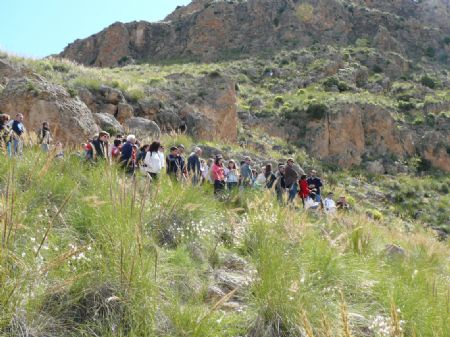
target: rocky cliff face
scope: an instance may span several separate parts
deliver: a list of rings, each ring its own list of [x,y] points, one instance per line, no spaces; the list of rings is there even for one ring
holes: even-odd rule
[[[210,61],[230,56],[258,54],[284,48],[304,47],[318,42],[322,44],[343,45],[355,42],[360,37],[376,43],[388,51],[404,52],[409,58],[419,58],[432,50],[435,55],[445,55],[449,53],[449,47],[442,42],[443,37],[450,34],[450,5],[448,0],[419,1],[409,0],[392,1],[384,0],[379,1],[365,0],[349,1],[327,0],[242,0],[229,1],[197,0],[186,6],[178,8],[162,22],[152,23],[145,22],[117,23],[86,39],[78,40],[67,46],[60,56],[76,61],[82,64],[103,67],[109,67],[126,64],[135,60],[161,60],[169,58],[190,58],[205,61]]]

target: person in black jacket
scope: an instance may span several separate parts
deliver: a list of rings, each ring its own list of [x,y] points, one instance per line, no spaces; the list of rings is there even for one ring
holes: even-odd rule
[[[166,169],[167,175],[173,178],[179,178],[177,177],[182,174],[179,159],[179,151],[177,147],[173,146],[170,148],[170,152],[169,154],[166,158]]]
[[[189,175],[192,176],[192,184],[194,185],[198,184],[201,180],[201,176],[202,172],[201,173],[200,157],[202,153],[202,152],[201,148],[197,147],[196,146],[193,153],[189,156],[187,166],[187,170]]]

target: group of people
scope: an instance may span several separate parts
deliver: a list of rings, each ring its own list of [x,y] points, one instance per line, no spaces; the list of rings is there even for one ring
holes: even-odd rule
[[[17,113],[13,120],[9,114],[0,114],[0,149],[5,151],[10,156],[17,156],[22,154],[24,141],[24,136],[26,132],[26,129],[23,122],[23,114]],[[37,140],[44,152],[50,152],[50,145],[53,141],[48,121],[43,121],[41,128],[37,132]],[[62,149],[62,143],[58,141],[55,145],[56,149],[56,157],[59,158],[63,156]]]
[[[339,209],[346,210],[349,206],[344,196],[340,197],[339,201],[334,202],[332,192],[322,199],[323,182],[314,169],[308,175],[302,174],[300,169],[296,166],[293,158],[289,158],[285,163],[279,163],[276,171],[270,162],[261,168],[254,167],[250,157],[246,157],[238,164],[235,160],[231,159],[226,162],[221,154],[217,154],[214,158],[202,159],[202,149],[196,146],[188,156],[184,144],[170,147],[168,155],[164,154],[165,147],[158,141],[143,145],[132,135],[127,136],[117,135],[110,146],[110,135],[102,130],[97,137],[83,145],[86,159],[90,161],[96,161],[100,159],[116,162],[129,174],[133,175],[138,171],[142,172],[155,181],[164,172],[175,181],[190,182],[194,185],[212,184],[214,188],[214,194],[218,196],[228,193],[245,189],[266,189],[273,190],[281,204],[287,199],[287,203],[293,204],[297,197],[301,199],[304,209],[322,209],[329,214]]]
[[[184,145],[173,146],[169,149],[169,153],[165,155],[165,148],[159,141],[155,141],[150,144],[143,144],[132,134],[125,137],[119,134],[115,136],[112,143],[110,133],[101,130],[95,137],[83,144],[83,157],[90,162],[106,161],[120,165],[128,175],[134,176],[138,171],[146,175],[152,180],[157,180],[164,171],[174,181],[185,182],[190,181],[193,185],[212,184],[214,188],[214,194],[218,196],[236,191],[247,189],[261,190],[266,189],[274,191],[280,203],[293,204],[297,197],[301,199],[303,207],[307,209],[323,209],[326,213],[331,213],[339,209],[348,210],[349,206],[344,196],[340,197],[339,201],[335,202],[331,192],[322,200],[323,181],[313,169],[307,177],[296,164],[293,158],[289,158],[285,163],[279,163],[275,171],[269,162],[263,168],[254,167],[251,158],[247,156],[238,164],[235,160],[231,159],[225,162],[223,156],[217,153],[214,158],[202,159],[202,149],[197,147],[186,157]],[[12,122],[9,115],[0,114],[0,142],[10,156],[21,154],[25,128],[23,124],[23,115],[18,113]],[[53,141],[48,122],[43,122],[37,134],[42,151],[48,152]],[[62,145],[59,141],[55,146],[57,159],[63,156]]]

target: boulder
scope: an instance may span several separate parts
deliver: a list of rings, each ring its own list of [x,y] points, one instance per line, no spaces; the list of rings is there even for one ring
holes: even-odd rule
[[[54,139],[67,143],[77,144],[87,138],[99,131],[91,112],[85,104],[77,97],[73,98],[69,94],[62,86],[50,83],[42,79],[17,78],[9,81],[6,87],[0,95],[0,110],[13,116],[19,112],[24,113],[24,124],[29,131],[40,129],[43,121],[48,121],[53,132]]]
[[[144,116],[148,117],[156,115],[163,107],[163,103],[159,100],[149,97],[148,98],[144,98],[144,99],[139,101],[138,104],[143,113]]]
[[[114,104],[102,104],[99,109],[101,113],[105,113],[109,114],[113,116],[117,116],[116,115],[118,111],[118,106]]]
[[[185,126],[185,122],[183,122],[179,115],[174,112],[169,110],[164,110],[166,111],[162,111],[157,114],[155,120],[162,130],[166,132],[173,131],[178,131],[184,127]]]
[[[121,91],[117,89],[106,86],[101,86],[99,90],[102,100],[106,103],[117,105],[117,104],[125,102],[125,99]]]
[[[108,132],[111,134],[122,134],[124,133],[124,129],[120,123],[111,115],[106,113],[93,113],[94,117],[100,129]]]
[[[153,121],[140,117],[133,117],[125,121],[124,126],[129,132],[134,134],[141,138],[150,138],[153,140],[159,139],[161,135],[161,131],[158,125]]]
[[[132,106],[126,103],[119,103],[117,109],[117,119],[120,123],[124,123],[126,121],[125,120],[129,119],[134,116],[134,110]]]
[[[83,101],[88,107],[92,112],[96,112],[98,108],[96,103],[94,95],[87,89],[85,88],[80,88],[78,91],[78,95],[81,101]]]

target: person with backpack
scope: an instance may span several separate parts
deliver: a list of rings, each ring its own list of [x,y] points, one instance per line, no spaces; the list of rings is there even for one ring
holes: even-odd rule
[[[92,161],[96,161],[100,160],[109,159],[108,141],[110,136],[108,132],[104,131],[100,131],[97,137],[90,142],[86,145],[86,159]]]
[[[25,132],[25,127],[23,123],[23,114],[19,113],[18,113],[12,123],[10,123],[12,132],[11,134],[12,138],[12,155],[20,155],[22,154],[23,146],[23,136]]]
[[[158,179],[158,178],[163,167],[163,160],[161,160],[161,156],[159,155],[159,151],[162,147],[160,143],[155,141],[150,145],[147,153],[146,154],[144,161],[145,169],[148,174],[151,178],[155,180]]]
[[[187,167],[187,171],[190,176],[192,176],[192,185],[196,185],[201,182],[201,173],[202,175],[201,168],[200,157],[202,153],[202,152],[201,148],[197,147],[196,147],[189,157],[188,160]]]
[[[42,128],[38,130],[38,139],[41,146],[42,151],[45,152],[49,152],[50,148],[50,144],[52,140],[51,133],[49,128],[49,124],[46,120],[42,125]]]
[[[224,170],[224,174],[226,179],[227,189],[230,191],[232,191],[238,187],[239,178],[239,174],[235,161],[231,159],[228,163],[227,167]]]
[[[214,193],[216,196],[220,194],[224,191],[225,187],[225,178],[223,164],[223,158],[221,155],[217,155],[215,159],[214,163],[211,169],[212,173],[212,177],[214,182]]]

